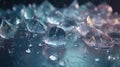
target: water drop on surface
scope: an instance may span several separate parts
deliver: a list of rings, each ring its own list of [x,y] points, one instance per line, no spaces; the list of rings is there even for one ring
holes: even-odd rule
[[[65,36],[65,31],[63,29],[56,27],[52,27],[49,31],[48,35],[44,40],[45,43],[55,47],[61,46],[65,45],[66,41],[65,38],[66,34]]]

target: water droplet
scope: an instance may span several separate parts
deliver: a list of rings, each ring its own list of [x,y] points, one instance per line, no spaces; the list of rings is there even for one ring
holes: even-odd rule
[[[65,45],[66,41],[65,38],[66,34],[65,36],[65,31],[63,29],[56,27],[52,27],[49,31],[48,35],[44,40],[45,43],[55,47]]]

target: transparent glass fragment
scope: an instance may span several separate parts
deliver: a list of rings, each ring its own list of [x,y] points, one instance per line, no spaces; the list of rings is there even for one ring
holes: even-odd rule
[[[49,31],[48,35],[44,40],[45,43],[54,47],[57,47],[65,45],[66,41],[65,37],[66,35],[64,30],[60,28],[56,27],[52,27]]]
[[[0,25],[0,35],[1,37],[6,39],[13,38],[14,38],[14,36],[17,30],[17,26],[12,24],[12,23],[5,19],[3,20],[2,21]]]
[[[66,31],[70,31],[71,30],[76,26],[77,26],[77,21],[74,19],[69,17],[65,17],[65,19],[60,25],[60,27]]]
[[[34,19],[30,19],[32,20],[27,20],[26,22],[26,26],[28,30],[29,31],[33,33],[45,33],[46,31],[46,27],[40,20]]]
[[[34,16],[34,12],[32,7],[30,6],[26,7],[24,7],[21,11],[21,13],[25,19],[32,19]]]
[[[55,10],[55,7],[46,0],[42,3],[42,4],[35,9],[35,14],[37,17],[45,19],[47,15],[49,15],[50,12]]]
[[[64,21],[64,15],[59,11],[54,11],[50,13],[47,18],[48,23],[58,25],[62,22]]]

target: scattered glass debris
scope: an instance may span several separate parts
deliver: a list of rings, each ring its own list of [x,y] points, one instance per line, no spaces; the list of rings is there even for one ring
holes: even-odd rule
[[[59,65],[63,67],[65,66],[65,62],[63,61],[59,61]]]
[[[40,21],[33,19],[29,20],[28,21],[27,19],[26,24],[28,31],[35,33],[45,33],[46,31],[45,26],[44,28],[44,23],[43,25]]]
[[[29,43],[29,47],[32,47],[34,45],[30,44]]]
[[[42,3],[42,4],[35,9],[35,15],[40,18],[45,19],[46,19],[46,18],[49,14],[51,12],[55,10],[55,7],[50,3],[46,0]]]
[[[52,12],[48,15],[47,19],[48,23],[58,25],[62,22],[64,21],[64,15],[59,11],[57,10]]]
[[[29,6],[30,7],[23,7],[25,8],[21,10],[21,13],[25,19],[32,19],[34,17],[34,13],[33,8]]]
[[[97,62],[101,60],[98,58],[95,59],[96,63]]]
[[[56,27],[52,27],[49,31],[48,35],[44,40],[45,43],[54,47],[57,47],[65,45],[66,41],[65,38],[66,35],[64,30],[60,28]]]
[[[31,53],[31,51],[32,50],[28,49],[24,51],[27,53]]]
[[[49,2],[46,0],[40,5],[33,4],[29,4],[28,6],[22,5],[15,5],[12,10],[4,10],[0,9],[0,51],[4,50],[2,49],[8,49],[7,51],[11,56],[17,56],[17,59],[24,62],[19,62],[18,66],[14,65],[17,67],[26,67],[23,65],[27,65],[32,67],[37,67],[37,66],[41,67],[45,66],[46,67],[120,67],[120,60],[119,55],[120,53],[119,49],[120,45],[120,16],[118,13],[114,13],[112,7],[107,4],[108,3],[103,3],[97,6],[96,6],[90,2],[87,3],[82,5],[79,5],[77,0],[74,0],[72,4],[68,7],[62,9],[56,8]],[[31,66],[32,65],[30,64],[34,62],[35,60],[35,62],[34,66]],[[33,50],[33,54],[28,54],[32,52]],[[21,53],[25,51],[25,54]],[[52,61],[57,61],[55,62],[50,62]],[[10,49],[11,48],[16,48],[14,49]],[[37,60],[35,59],[32,58],[37,58]],[[9,50],[8,48],[10,46]],[[47,60],[52,60],[50,61]]]
[[[1,37],[6,39],[13,38],[14,38],[15,32],[16,34],[17,29],[16,25],[13,25],[12,22],[7,21],[9,20],[2,20],[1,24],[0,25],[0,35]]]
[[[53,55],[51,55],[50,57],[49,55],[49,59],[52,61],[55,61],[59,59],[55,56]]]

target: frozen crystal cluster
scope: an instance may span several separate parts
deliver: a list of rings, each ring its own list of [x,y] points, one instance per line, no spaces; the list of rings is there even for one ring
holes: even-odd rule
[[[120,67],[120,58],[119,60],[120,54],[120,50],[115,49],[120,46],[120,18],[119,14],[111,12],[113,11],[111,7],[107,3],[103,3],[97,6],[89,2],[85,4],[81,5],[78,4],[77,0],[75,0],[70,6],[62,9],[58,9],[53,6],[52,4],[47,1],[45,1],[40,5],[34,5],[36,4],[26,6],[22,5],[19,5],[13,6],[13,10],[0,10],[0,49],[3,48],[4,40],[11,40],[12,42],[12,47],[8,51],[16,60],[15,67],[112,67]]]

